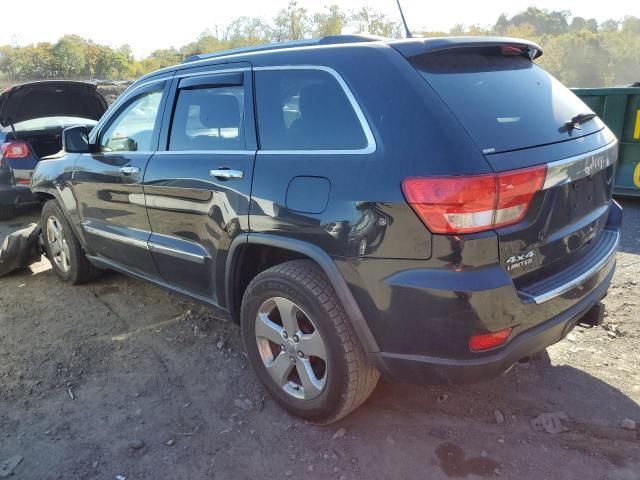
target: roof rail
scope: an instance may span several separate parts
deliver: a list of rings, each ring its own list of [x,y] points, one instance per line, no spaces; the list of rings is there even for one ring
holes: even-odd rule
[[[292,48],[310,46],[367,42],[380,41],[389,40],[383,37],[368,35],[360,35],[352,34],[350,35],[338,35],[326,36],[318,38],[280,42],[222,50],[217,52],[192,55],[186,58],[182,63],[188,63],[200,60],[217,58],[236,54],[257,52]]]

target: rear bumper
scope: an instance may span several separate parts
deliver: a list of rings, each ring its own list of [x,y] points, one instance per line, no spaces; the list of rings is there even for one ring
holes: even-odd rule
[[[380,350],[368,352],[372,361],[388,379],[409,382],[443,383],[468,383],[490,378],[502,373],[519,360],[540,351],[562,339],[573,327],[606,293],[615,269],[615,255],[621,222],[621,208],[613,202],[605,229],[589,252],[566,269],[529,287],[526,292],[518,289],[503,267],[491,257],[481,266],[454,268],[440,259],[450,260],[448,256],[425,261],[388,259],[335,260],[365,317]],[[498,331],[511,327],[512,331],[507,343],[492,350],[481,352],[471,352],[468,341],[472,335]],[[458,245],[462,259],[470,248],[470,256],[498,251],[497,238],[486,235],[477,241],[470,240]],[[442,240],[451,243],[451,239],[433,236],[435,242]]]
[[[471,383],[489,379],[498,376],[520,360],[532,355],[561,340],[595,304],[605,296],[614,272],[615,259],[612,259],[606,275],[599,285],[584,299],[559,315],[519,334],[512,341],[488,355],[477,358],[461,359],[435,357],[381,352],[370,354],[371,361],[375,364],[385,378],[391,381],[417,383]]]

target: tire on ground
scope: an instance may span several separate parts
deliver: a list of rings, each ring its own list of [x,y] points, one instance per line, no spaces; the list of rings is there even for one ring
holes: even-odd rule
[[[241,326],[244,344],[250,361],[260,381],[281,406],[294,415],[318,424],[327,424],[337,421],[361,405],[372,393],[379,379],[379,372],[367,362],[365,353],[357,338],[330,282],[317,264],[309,260],[293,260],[270,268],[257,275],[250,283],[243,296],[241,311]],[[327,350],[326,385],[318,397],[307,400],[297,399],[287,393],[270,378],[259,352],[255,334],[255,320],[260,307],[268,298],[284,297],[299,305],[309,315],[320,334]]]
[[[54,271],[59,278],[66,283],[74,285],[85,283],[95,278],[99,272],[88,260],[83,249],[65,215],[60,206],[56,200],[48,200],[43,207],[41,219],[43,241],[46,254],[51,264]],[[69,262],[70,266],[69,270],[65,272],[57,266],[53,258],[47,236],[47,221],[51,216],[55,216],[61,224],[67,243],[69,250]]]

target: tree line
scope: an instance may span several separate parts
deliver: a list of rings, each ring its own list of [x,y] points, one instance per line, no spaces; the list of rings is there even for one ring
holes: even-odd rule
[[[54,43],[45,42],[24,46],[0,45],[0,80],[8,81],[72,78],[108,80],[133,79],[151,71],[178,63],[191,55],[265,43],[325,36],[343,33],[365,33],[398,39],[404,30],[397,21],[368,7],[353,11],[345,11],[337,4],[312,13],[293,0],[270,21],[257,17],[243,16],[235,19],[228,24],[205,31],[193,42],[178,48],[157,49],[144,59],[136,59],[128,45],[113,47],[98,44],[76,35],[65,35]],[[456,25],[447,32],[413,31],[426,37],[458,35],[494,35],[520,37],[539,42],[545,53],[538,62],[565,84],[576,87],[593,86],[626,85],[640,81],[640,17],[628,16],[621,20],[609,20],[599,23],[594,19],[572,16],[569,11],[552,11],[531,7],[509,18],[501,14],[495,24],[489,27]]]

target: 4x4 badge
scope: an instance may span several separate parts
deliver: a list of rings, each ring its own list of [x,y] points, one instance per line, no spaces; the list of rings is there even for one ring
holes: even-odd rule
[[[535,251],[529,251],[519,255],[514,255],[506,260],[507,272],[517,268],[521,268],[530,265],[534,262],[535,256]]]

